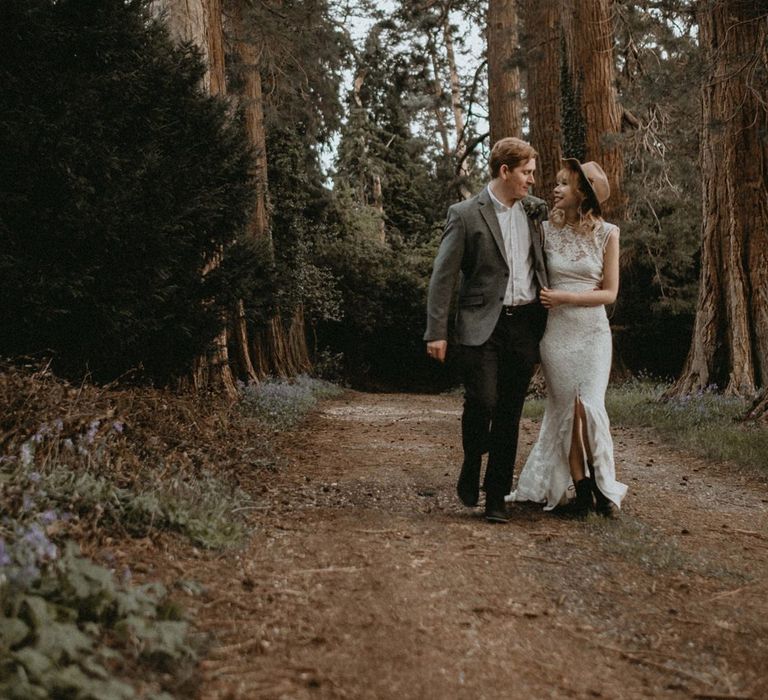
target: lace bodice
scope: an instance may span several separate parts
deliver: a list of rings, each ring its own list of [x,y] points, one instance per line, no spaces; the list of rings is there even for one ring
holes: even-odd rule
[[[562,288],[574,291],[594,288],[601,285],[603,277],[603,257],[606,242],[610,233],[616,227],[605,222],[601,222],[600,226],[592,235],[579,233],[568,226],[559,229],[546,220],[543,224],[544,234],[544,247],[550,284],[553,289]]]

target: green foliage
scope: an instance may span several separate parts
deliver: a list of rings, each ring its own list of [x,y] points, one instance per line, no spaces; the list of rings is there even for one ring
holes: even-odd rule
[[[433,234],[435,221],[442,221],[445,210],[457,195],[453,178],[436,176],[436,165],[427,157],[432,154],[428,138],[413,133],[413,127],[426,104],[418,97],[424,86],[413,70],[413,55],[397,52],[398,39],[387,31],[387,23],[381,23],[371,30],[356,68],[357,74],[364,76],[358,92],[349,96],[350,119],[342,130],[336,165],[336,187],[348,187],[360,205],[381,206],[383,213],[387,240],[392,242],[405,241],[427,242]],[[377,202],[377,180],[381,188],[381,200]]]
[[[275,128],[293,128],[304,135],[307,147],[315,148],[318,143],[327,144],[341,123],[343,112],[339,97],[339,88],[353,48],[346,32],[333,14],[336,10],[333,3],[326,0],[303,1],[299,0],[264,0],[244,4],[250,40],[258,47],[262,78],[265,119],[268,132]],[[230,74],[235,92],[241,79],[242,66],[238,64],[236,56],[227,56]],[[268,152],[270,159],[274,154],[273,150]]]
[[[279,299],[280,310],[288,316],[298,304],[303,305],[305,317],[312,326],[319,321],[339,318],[341,300],[333,272],[318,259],[315,251],[317,242],[333,224],[330,193],[323,187],[317,156],[301,133],[293,128],[276,126],[268,134],[268,149],[272,155],[269,160],[269,181],[274,203],[271,220],[272,237],[274,242],[276,263],[281,284]]]
[[[42,511],[60,511],[114,529],[124,530],[135,536],[143,536],[156,529],[180,532],[197,545],[212,548],[232,547],[240,543],[245,535],[245,523],[233,515],[233,511],[247,501],[247,496],[242,492],[228,488],[222,481],[209,476],[190,480],[175,478],[170,474],[146,484],[139,490],[118,486],[113,479],[87,470],[74,470],[71,466],[54,461],[35,463],[34,458],[26,461],[23,456],[29,444],[22,445],[22,457],[15,462],[7,460],[0,470],[0,481],[3,485],[9,514],[18,514],[32,505]]]
[[[0,670],[0,696],[9,700],[31,700],[35,698],[64,697],[76,700],[126,700],[137,697],[134,687],[116,676],[126,677],[139,663],[145,674],[157,670],[178,672],[193,661],[195,653],[187,638],[187,623],[174,614],[175,608],[167,604],[165,589],[158,584],[138,586],[117,582],[111,572],[81,556],[73,543],[68,542],[61,557],[46,563],[39,575],[33,578],[9,581],[3,574],[7,565],[0,561]],[[153,697],[170,699],[170,695],[158,691]]]
[[[356,236],[352,232],[327,240],[321,251],[323,263],[332,270],[337,279],[343,301],[341,321],[321,323],[318,328],[319,343],[344,354],[345,374],[355,385],[373,388],[435,388],[450,380],[444,369],[429,361],[424,350],[423,336],[425,320],[426,294],[436,243],[420,245],[406,243],[390,246],[371,239],[362,233]]]
[[[0,351],[11,354],[53,351],[57,369],[79,377],[86,367],[98,378],[110,378],[140,365],[153,378],[182,373],[219,330],[221,313],[234,296],[269,278],[269,261],[262,252],[237,243],[251,198],[248,173],[250,157],[243,130],[223,100],[206,96],[199,87],[204,68],[198,53],[190,46],[175,48],[162,25],[149,17],[146,0],[35,0],[23,3],[3,0],[0,15],[7,39],[0,61],[0,201],[0,294],[4,301]],[[205,264],[223,251],[224,268],[204,278]],[[254,296],[268,296],[264,284]]]
[[[639,120],[637,127],[624,133],[625,188],[629,201],[629,220],[622,223],[622,287],[613,320],[617,328],[617,346],[622,360],[632,371],[644,370],[660,376],[676,376],[681,370],[689,345],[698,288],[698,256],[701,222],[701,198],[698,144],[700,120],[699,91],[703,65],[692,22],[691,4],[685,0],[667,0],[663,3],[616,3],[619,88],[621,104]]]

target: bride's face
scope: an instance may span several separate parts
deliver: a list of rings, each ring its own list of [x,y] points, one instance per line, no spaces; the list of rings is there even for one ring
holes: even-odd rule
[[[556,185],[554,189],[554,207],[564,211],[577,210],[584,196],[574,186],[569,175],[571,174],[566,170],[561,170],[558,174],[556,180]]]

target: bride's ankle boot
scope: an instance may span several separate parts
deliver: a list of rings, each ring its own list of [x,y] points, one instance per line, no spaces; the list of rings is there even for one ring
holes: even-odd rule
[[[592,473],[591,484],[595,500],[595,509],[598,515],[610,519],[614,519],[618,518],[618,509],[614,503],[600,491],[595,478],[593,466],[589,465],[590,472]]]
[[[586,518],[590,510],[594,509],[592,489],[591,479],[586,477],[575,483],[576,497],[573,506],[573,516],[580,518]]]
[[[595,495],[595,512],[605,518],[618,518],[619,514],[618,509],[612,500],[601,491],[597,486],[597,482],[592,478],[592,489]]]

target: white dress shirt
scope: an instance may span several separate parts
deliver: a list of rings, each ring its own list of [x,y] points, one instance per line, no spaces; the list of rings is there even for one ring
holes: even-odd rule
[[[521,202],[518,201],[510,208],[497,199],[489,186],[488,191],[491,198],[503,237],[507,259],[510,269],[510,274],[504,298],[504,305],[522,305],[536,301],[537,292],[534,280],[534,268],[531,249],[531,237],[528,224],[528,220]]]

